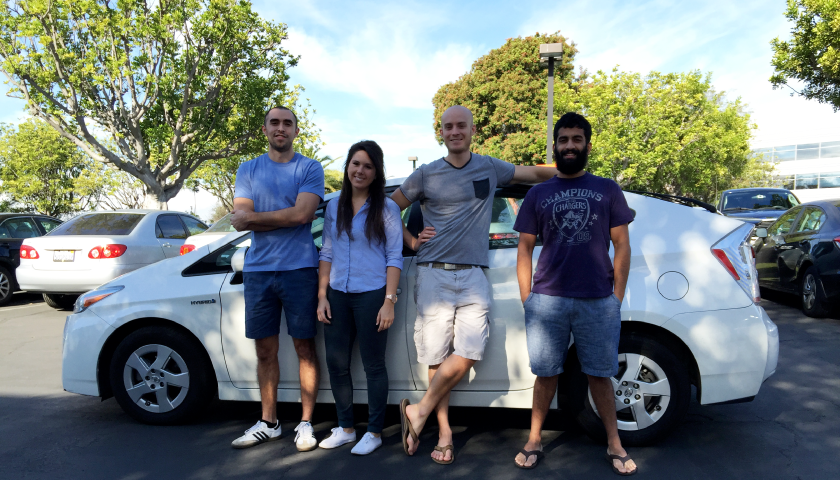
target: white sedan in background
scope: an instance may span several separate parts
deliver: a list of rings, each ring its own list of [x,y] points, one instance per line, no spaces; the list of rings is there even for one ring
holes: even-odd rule
[[[117,210],[81,214],[55,228],[43,237],[26,239],[22,244],[20,256],[21,263],[16,272],[21,290],[37,293],[43,293],[46,303],[55,308],[71,308],[78,295],[124,274],[164,259],[178,256],[180,247],[188,236],[205,231],[208,227],[197,218],[180,212],[152,210]]]
[[[621,312],[620,372],[613,380],[620,433],[626,445],[648,444],[662,438],[684,418],[690,402],[692,384],[702,405],[748,401],[758,393],[763,382],[775,372],[779,346],[778,329],[759,305],[755,268],[748,241],[752,226],[737,220],[642,195],[624,193],[636,219],[629,225],[632,253],[630,277]],[[113,395],[124,410],[139,421],[166,425],[198,415],[211,399],[259,401],[254,343],[245,337],[242,267],[250,233],[232,233],[187,255],[128,274],[81,296],[65,325],[62,378],[65,391],[106,398]],[[492,289],[489,339],[485,356],[453,390],[450,404],[463,406],[531,408],[534,378],[529,369],[523,314],[516,274],[517,235],[511,228],[528,186],[516,186],[496,189],[490,238],[489,268],[485,270]],[[414,253],[406,250],[387,352],[390,385],[389,404],[407,398],[416,403],[428,387],[427,366],[418,363],[413,337],[416,313],[413,295],[416,265]],[[572,412],[592,436],[603,433],[574,353],[570,354],[554,405]],[[298,369],[291,338],[281,333],[279,401],[300,401]],[[356,402],[367,402],[365,375],[356,347],[353,374]],[[423,228],[420,207],[414,203],[402,216],[411,232]],[[333,402],[327,374],[322,376],[318,401]],[[320,245],[321,218],[313,223],[313,240]],[[323,339],[319,324],[318,353],[325,372]],[[396,188],[398,181],[390,181],[389,192]],[[317,211],[322,218],[325,203]]]
[[[228,213],[217,221],[205,231],[198,234],[189,236],[180,247],[180,255],[184,255],[198,248],[211,243],[219,239],[228,234],[236,231],[233,227],[230,222],[231,213]]]

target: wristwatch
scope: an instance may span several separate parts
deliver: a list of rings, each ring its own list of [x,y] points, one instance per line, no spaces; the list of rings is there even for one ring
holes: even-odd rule
[[[392,295],[386,295],[385,298],[392,301],[395,305],[397,302],[397,297],[398,296],[390,294]]]

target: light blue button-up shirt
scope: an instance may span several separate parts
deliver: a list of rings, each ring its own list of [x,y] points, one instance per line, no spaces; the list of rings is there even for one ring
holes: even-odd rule
[[[403,242],[402,222],[398,205],[391,198],[386,198],[383,216],[386,241],[384,245],[374,240],[369,242],[365,234],[365,224],[369,208],[369,200],[361,207],[352,220],[353,241],[351,241],[345,231],[336,238],[336,220],[339,198],[334,198],[326,207],[322,237],[323,241],[319,261],[331,262],[330,279],[330,286],[335,290],[347,293],[358,293],[376,290],[386,285],[387,275],[387,267],[403,268],[402,248]]]

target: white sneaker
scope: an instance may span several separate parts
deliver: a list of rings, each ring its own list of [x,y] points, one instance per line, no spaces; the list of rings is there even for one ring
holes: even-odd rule
[[[233,448],[241,449],[251,447],[266,442],[280,439],[281,431],[279,420],[275,428],[271,428],[264,422],[261,420],[244,432],[246,434],[234,440],[231,444]]]
[[[371,453],[382,445],[381,437],[377,437],[368,431],[362,438],[352,449],[351,453],[355,455],[367,455]]]
[[[295,437],[295,443],[298,451],[304,452],[314,450],[318,445],[314,435],[314,431],[312,425],[308,422],[301,421],[298,426],[294,429],[297,433]]]
[[[319,447],[326,449],[332,449],[348,443],[355,442],[356,440],[356,435],[355,431],[351,433],[346,433],[342,427],[336,427],[331,430],[330,435],[320,442]]]

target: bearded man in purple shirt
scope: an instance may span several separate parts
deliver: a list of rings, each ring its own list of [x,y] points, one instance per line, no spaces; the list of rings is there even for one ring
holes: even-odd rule
[[[621,326],[620,308],[624,297],[630,264],[630,249],[628,224],[634,219],[620,188],[613,180],[599,177],[585,171],[590,150],[592,130],[588,121],[577,113],[566,113],[554,126],[554,153],[558,176],[532,188],[525,197],[514,227],[519,234],[517,273],[525,314],[527,344],[532,372],[537,376],[534,386],[531,430],[528,442],[514,460],[519,468],[534,468],[542,456],[541,429],[562,372],[572,333],[583,373],[587,375],[593,400],[607,432],[608,446],[606,458],[618,475],[631,475],[637,472],[636,465],[623,448],[618,433],[613,389],[610,378],[618,373],[618,348]],[[532,255],[538,236],[543,245],[532,281]],[[609,257],[610,240],[615,249],[614,266]]]

